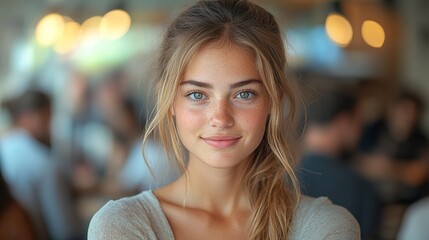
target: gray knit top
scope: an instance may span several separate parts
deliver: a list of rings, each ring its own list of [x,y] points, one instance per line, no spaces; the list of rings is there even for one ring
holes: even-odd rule
[[[174,240],[174,235],[158,200],[155,196],[152,191],[145,191],[137,195],[120,199],[115,201],[110,201],[97,212],[93,217],[89,225],[88,236],[88,240],[107,239],[117,239]],[[328,239],[330,240],[343,239],[356,240],[360,239],[360,231],[358,223],[350,213],[344,208],[333,204],[325,197],[313,198],[303,196],[300,202],[293,221],[289,239],[292,240],[299,240],[303,239],[310,240]]]

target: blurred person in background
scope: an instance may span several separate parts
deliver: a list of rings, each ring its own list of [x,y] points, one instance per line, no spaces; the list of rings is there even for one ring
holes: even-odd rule
[[[315,100],[310,102],[307,111],[307,125],[304,130],[303,141],[304,150],[301,162],[299,168],[299,176],[302,192],[314,197],[326,196],[334,203],[346,208],[355,216],[361,227],[362,235],[362,239],[372,239],[376,236],[379,214],[379,202],[375,192],[371,190],[371,185],[361,177],[348,166],[349,158],[355,149],[360,135],[361,127],[359,112],[353,93],[338,87],[338,89],[321,90]]]
[[[123,113],[117,116],[118,120],[115,129],[118,136],[128,137],[131,144],[129,147],[127,157],[125,162],[121,168],[119,174],[119,182],[122,188],[125,192],[134,193],[152,189],[156,189],[174,181],[182,174],[178,171],[169,163],[166,155],[160,143],[153,139],[149,139],[144,146],[141,133],[143,132],[142,126],[145,126],[145,121],[138,121],[145,118],[144,115],[139,117],[134,108],[133,104],[130,100],[123,102]],[[147,164],[151,166],[154,174],[152,174]],[[147,165],[143,156],[143,155],[143,153],[146,157]]]
[[[385,117],[371,124],[365,128],[360,144],[360,156],[356,166],[364,176],[373,181],[383,200],[386,204],[395,203],[402,203],[406,205],[416,201],[427,193],[427,188],[429,168],[428,160],[429,155],[428,146],[428,140],[424,132],[420,127],[420,121],[424,107],[422,102],[418,95],[409,91],[405,91],[400,94],[389,108]]]
[[[36,229],[38,239],[75,239],[82,235],[79,229],[79,222],[74,210],[69,186],[60,167],[60,162],[52,157],[50,146],[51,100],[46,94],[35,90],[30,90],[4,104],[9,111],[12,121],[12,128],[0,139],[1,169],[11,192],[16,199],[28,212]]]
[[[112,151],[106,163],[106,172],[103,185],[109,188],[111,192],[115,192],[122,195],[134,194],[146,190],[155,189],[170,183],[179,177],[181,171],[176,171],[169,163],[162,147],[158,142],[152,139],[147,142],[143,150],[143,145],[142,134],[145,123],[145,113],[138,114],[134,106],[133,100],[129,98],[123,97],[119,102],[112,104],[107,104],[111,101],[98,101],[98,104],[103,104],[103,106],[98,106],[100,110],[108,110],[108,112],[102,111],[101,117],[113,134]],[[154,172],[153,176],[143,157],[143,153],[147,157],[146,159]],[[108,105],[115,107],[108,108]]]
[[[138,193],[138,192],[157,188],[167,184],[178,178],[180,171],[176,171],[171,167],[161,146],[157,141],[153,140],[148,141],[148,144],[143,148],[142,134],[143,134],[146,121],[146,113],[142,110],[138,111],[133,98],[129,97],[127,86],[129,81],[128,76],[123,69],[119,68],[110,73],[97,85],[95,97],[94,101],[97,115],[100,119],[112,133],[112,149],[106,160],[105,173],[101,180],[107,195],[114,197]],[[153,169],[155,174],[151,173],[143,158],[143,154],[146,154],[148,162]]]

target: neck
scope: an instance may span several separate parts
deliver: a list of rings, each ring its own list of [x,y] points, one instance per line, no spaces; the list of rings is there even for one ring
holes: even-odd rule
[[[214,168],[197,159],[190,159],[187,170],[187,174],[182,177],[179,182],[185,189],[184,203],[185,207],[198,208],[217,214],[224,215],[229,215],[234,213],[238,209],[250,209],[250,203],[242,182],[246,167],[247,161],[242,162],[237,166],[231,168],[225,169]]]

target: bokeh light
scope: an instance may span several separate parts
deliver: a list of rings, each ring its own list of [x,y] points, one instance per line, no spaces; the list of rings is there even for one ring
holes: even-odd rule
[[[343,16],[338,14],[333,13],[333,14],[328,15],[325,25],[325,29],[328,36],[333,42],[342,47],[346,47],[351,41],[353,36],[353,32],[352,27],[348,20]]]
[[[79,41],[81,37],[81,25],[73,21],[66,21],[64,31],[61,37],[55,45],[54,49],[57,53],[64,54],[71,52],[78,44]]]
[[[89,18],[82,23],[82,33],[84,37],[93,36],[99,36],[99,28],[102,17],[100,16],[94,16]]]
[[[41,19],[37,25],[36,30],[36,41],[42,46],[49,46],[55,44],[61,36],[63,34],[64,28],[65,22],[64,24],[64,19],[61,15],[54,13],[47,15]]]
[[[385,32],[383,28],[380,24],[375,21],[371,20],[367,20],[362,23],[361,33],[363,38],[366,43],[372,47],[376,48],[380,48],[384,45],[385,39]]]
[[[131,25],[131,18],[129,14],[125,11],[117,9],[109,12],[104,15],[100,23],[100,35],[103,39],[110,40],[115,40],[120,38],[125,35],[128,31]]]

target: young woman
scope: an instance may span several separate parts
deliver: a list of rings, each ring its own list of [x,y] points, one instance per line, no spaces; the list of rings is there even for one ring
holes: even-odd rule
[[[183,176],[167,186],[131,197],[109,202],[91,220],[88,239],[116,239],[120,238],[135,239],[359,239],[359,227],[353,217],[344,209],[334,205],[325,198],[313,199],[306,197],[300,197],[294,170],[293,148],[286,135],[295,127],[290,124],[295,114],[295,99],[290,80],[285,77],[285,51],[280,29],[272,15],[260,7],[247,1],[218,0],[214,1],[200,1],[185,11],[170,25],[163,41],[158,62],[157,110],[145,136],[155,135],[160,138],[166,151],[175,153],[171,157],[183,170]]]

